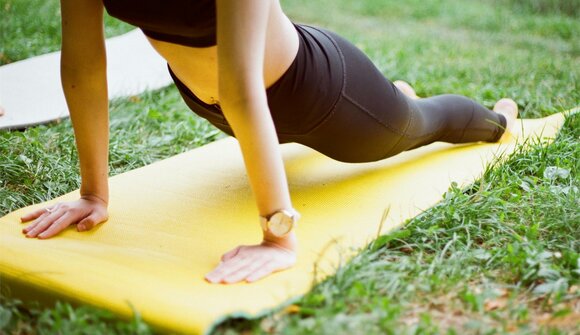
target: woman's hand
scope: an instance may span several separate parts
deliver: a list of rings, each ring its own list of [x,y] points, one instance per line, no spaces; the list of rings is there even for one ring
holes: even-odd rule
[[[77,224],[77,231],[81,232],[89,230],[98,224],[108,219],[107,203],[99,198],[92,196],[83,196],[79,200],[71,202],[59,203],[49,208],[44,208],[37,210],[22,217],[20,221],[25,222],[36,220],[31,224],[22,230],[26,237],[44,239],[49,238],[57,234],[72,224]]]
[[[272,239],[265,236],[264,240],[260,245],[239,246],[228,252],[223,255],[220,264],[211,272],[204,277],[211,283],[221,283],[230,284],[243,281],[252,282],[256,281],[274,272],[286,269],[292,267],[296,262],[296,237],[292,234],[284,239]]]

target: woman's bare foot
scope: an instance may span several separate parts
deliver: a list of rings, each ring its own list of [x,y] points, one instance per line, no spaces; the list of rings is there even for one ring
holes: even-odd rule
[[[419,99],[419,98],[416,94],[415,90],[413,89],[411,85],[406,82],[401,80],[398,80],[393,82],[394,85],[407,96],[413,99]]]
[[[498,100],[493,109],[496,112],[503,115],[506,119],[507,123],[506,124],[506,128],[504,134],[500,139],[501,140],[508,137],[512,133],[515,122],[517,118],[518,112],[518,107],[516,103],[512,99],[506,98]]]

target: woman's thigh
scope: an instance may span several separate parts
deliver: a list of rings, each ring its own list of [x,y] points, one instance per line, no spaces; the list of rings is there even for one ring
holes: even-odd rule
[[[437,141],[443,141],[453,143],[465,143],[479,141],[496,142],[503,133],[506,123],[504,117],[463,96],[450,94],[417,100],[409,98],[381,73],[367,56],[354,45],[336,34],[325,30],[320,30],[333,40],[336,45],[343,63],[344,73],[344,84],[337,103],[324,121],[305,137],[297,141],[307,145],[334,159],[347,162],[366,162],[380,160],[398,153]]]
[[[334,33],[324,30],[320,30],[332,38],[340,52],[344,68],[344,85],[337,103],[324,121],[303,138],[298,141],[315,149],[332,158],[347,162],[366,162],[379,160],[389,156],[390,151],[399,142],[406,131],[411,121],[413,104],[381,73],[367,56],[355,46],[343,38]]]

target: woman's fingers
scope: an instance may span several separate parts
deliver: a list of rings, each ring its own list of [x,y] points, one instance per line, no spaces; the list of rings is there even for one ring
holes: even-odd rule
[[[290,267],[296,262],[296,255],[294,252],[275,246],[260,244],[261,245],[241,246],[232,250],[224,255],[227,260],[221,262],[213,271],[206,275],[205,279],[212,283],[225,283],[230,284],[239,282],[245,280],[249,282],[258,280],[276,271],[282,270]],[[227,259],[228,255],[232,257]]]
[[[247,282],[254,282],[276,271],[284,269],[285,268],[279,268],[276,263],[276,262],[271,261],[256,271],[254,272],[246,278]]]
[[[94,213],[93,213],[82,220],[77,224],[77,231],[81,232],[84,231],[90,230],[95,226],[101,222],[105,221],[107,219],[105,218],[101,218],[98,214]]]
[[[222,262],[211,272],[205,276],[207,280],[213,283],[218,283],[222,282],[225,277],[232,273],[237,271],[245,266],[251,261],[251,257],[243,256],[239,254],[227,261]]]
[[[236,283],[242,281],[255,272],[262,268],[270,261],[268,258],[258,256],[253,259],[242,267],[237,270],[232,272],[221,280],[226,283]]]
[[[40,233],[44,231],[49,226],[61,217],[66,211],[61,210],[57,210],[57,211],[49,213],[49,214],[40,218],[32,225],[31,225],[30,229],[27,229],[26,236],[29,237],[36,237]]]
[[[77,218],[69,212],[65,212],[62,216],[55,221],[42,232],[36,236],[41,239],[49,238],[57,234],[61,231],[67,227]]]
[[[36,217],[35,221],[23,230],[27,237],[49,238],[57,234],[72,224],[77,224],[77,231],[83,231],[90,230],[96,225],[107,220],[107,212],[106,205],[100,202],[82,199],[77,201],[64,203],[60,203],[50,208],[38,210],[23,217],[22,220],[30,220],[34,217]]]
[[[56,212],[46,217],[35,225],[32,229],[27,232],[27,237],[37,237],[42,239],[49,238],[57,234],[73,223],[78,222],[77,227],[77,231],[86,231],[91,229],[96,225],[105,220],[100,218],[97,214],[93,213],[86,217],[85,218],[79,217],[79,212],[75,213],[71,211],[66,211],[62,211]]]
[[[259,268],[251,274],[245,278],[247,282],[254,282],[258,280],[275,272],[287,269],[291,267],[295,264],[296,260],[296,255],[285,250],[276,250],[278,252],[274,258],[263,266]]]
[[[60,203],[50,207],[43,208],[35,211],[21,218],[22,222],[30,221],[34,219],[34,222],[23,229],[22,232],[26,234],[32,230],[36,227],[42,222],[44,222],[44,219],[52,215],[54,216],[56,212],[60,209]]]
[[[21,222],[27,222],[36,219],[42,215],[49,212],[44,208],[42,208],[27,214],[21,217]]]
[[[24,228],[23,228],[22,232],[26,234],[27,233],[33,229],[38,223],[42,221],[42,219],[49,215],[50,213],[48,212],[46,212],[44,213],[35,219],[35,221],[30,224]]]

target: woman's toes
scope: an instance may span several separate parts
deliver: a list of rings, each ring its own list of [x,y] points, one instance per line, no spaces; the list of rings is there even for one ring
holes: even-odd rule
[[[417,99],[418,97],[416,94],[415,90],[413,89],[411,85],[406,82],[401,80],[397,80],[392,83],[401,91],[406,95],[414,99]]]
[[[518,107],[516,103],[512,99],[506,98],[498,100],[493,109],[496,112],[503,115],[506,119],[506,133],[512,131],[514,125],[517,118],[518,112]]]
[[[518,107],[516,103],[511,99],[507,98],[503,98],[503,99],[498,100],[494,107],[494,111],[498,113],[503,114],[508,120],[514,122],[517,117],[518,111]]]
[[[494,110],[497,108],[515,110],[516,114],[517,112],[518,107],[514,100],[507,98],[503,98],[499,100],[495,103]]]

